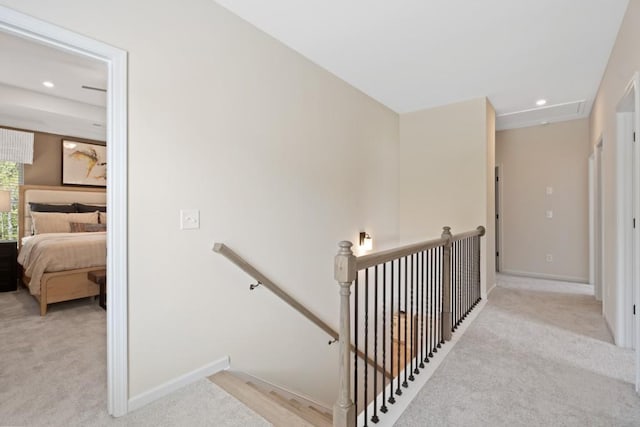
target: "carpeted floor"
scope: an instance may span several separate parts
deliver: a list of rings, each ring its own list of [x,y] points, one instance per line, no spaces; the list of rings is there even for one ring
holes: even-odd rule
[[[269,424],[210,381],[204,379],[126,416],[115,420],[106,413],[106,312],[99,307],[96,301],[85,299],[52,305],[46,317],[40,317],[38,303],[22,288],[19,292],[0,293],[0,426],[107,426],[114,425],[137,426],[257,426]]]
[[[487,305],[398,422],[397,426],[640,426],[640,399],[633,389],[633,352],[615,347],[600,314],[600,304],[595,301],[586,286],[503,276],[499,276],[499,287],[492,292]],[[87,299],[53,306],[45,318],[38,316],[38,304],[25,290],[13,293],[0,293],[0,425],[29,426],[260,426],[269,424],[214,384],[205,379],[119,419],[114,419],[106,414],[105,313],[95,302]]]
[[[491,294],[487,305],[424,388],[397,422],[399,426],[640,426],[640,397],[634,391],[634,352],[614,346],[601,314],[601,306],[590,294],[588,286],[505,276],[498,276],[498,286]]]

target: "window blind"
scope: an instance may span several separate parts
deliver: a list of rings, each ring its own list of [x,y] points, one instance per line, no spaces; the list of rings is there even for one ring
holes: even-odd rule
[[[0,128],[0,160],[13,162],[23,164],[32,164],[33,160],[33,155],[34,135],[33,133]]]

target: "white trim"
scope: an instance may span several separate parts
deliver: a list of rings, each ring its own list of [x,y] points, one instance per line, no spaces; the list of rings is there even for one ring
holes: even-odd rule
[[[485,296],[484,297],[485,299],[489,297],[492,291],[497,287],[496,283],[494,283],[492,287],[487,291]]]
[[[134,411],[148,404],[172,393],[190,384],[224,370],[229,369],[230,365],[229,355],[171,380],[152,389],[142,393],[130,399],[128,403],[129,411]]]
[[[127,232],[128,228],[127,209],[127,154],[128,150],[127,125],[127,52],[109,45],[17,12],[0,5],[0,30],[27,38],[61,50],[72,52],[104,62],[108,68],[107,125],[107,200],[110,212],[110,226],[107,238],[107,272],[109,279],[107,322],[107,369],[108,413],[118,417],[127,413],[128,383],[128,296]]]
[[[638,229],[633,228],[632,219],[638,216],[638,204],[640,197],[638,193],[638,184],[634,185],[634,181],[637,177],[637,160],[633,153],[632,131],[638,133],[640,114],[639,100],[640,94],[639,75],[637,71],[627,86],[617,106],[616,113],[616,158],[617,162],[616,177],[617,214],[616,251],[617,304],[616,317],[616,344],[625,347],[636,347],[638,328],[638,316],[632,316],[633,303],[637,305],[640,291],[640,281],[637,274],[640,269],[639,261],[634,259],[634,251],[638,251]],[[636,362],[636,391],[640,386],[640,357]]]
[[[550,280],[572,282],[589,285],[588,280],[589,279],[578,277],[557,275],[538,273],[529,272],[513,270],[503,270],[501,273],[505,275],[509,275],[525,277],[544,279]]]
[[[452,335],[451,341],[449,341],[438,350],[438,355],[434,358],[421,370],[420,374],[415,376],[415,381],[411,382],[411,386],[407,389],[403,389],[403,395],[396,399],[396,403],[392,405],[387,405],[388,411],[384,416],[380,417],[380,421],[374,426],[379,427],[390,427],[394,425],[419,393],[441,364],[445,361],[447,356],[453,349],[460,340],[469,327],[482,311],[486,305],[486,300],[483,299],[469,314],[465,320]],[[356,425],[363,425],[364,410],[358,417]],[[372,401],[369,406],[368,410],[368,414],[373,414],[373,406],[377,401]],[[392,384],[387,386],[386,395],[390,396]]]

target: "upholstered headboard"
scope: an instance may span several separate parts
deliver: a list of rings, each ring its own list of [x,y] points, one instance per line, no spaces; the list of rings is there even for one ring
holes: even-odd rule
[[[19,206],[18,213],[19,241],[23,237],[31,235],[32,223],[29,203],[66,204],[77,202],[92,205],[106,205],[106,192],[105,188],[87,187],[42,186],[34,185],[22,185],[19,189]]]

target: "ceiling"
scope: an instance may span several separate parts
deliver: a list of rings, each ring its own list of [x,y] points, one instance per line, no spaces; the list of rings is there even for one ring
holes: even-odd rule
[[[106,140],[106,94],[102,91],[83,89],[82,85],[103,89],[107,86],[107,67],[103,62],[56,49],[22,38],[0,32],[0,54],[2,61],[0,68],[0,125],[97,140]],[[46,81],[54,83],[54,87],[48,88],[42,84]]]
[[[393,110],[402,113],[487,96],[496,109],[498,130],[580,118],[588,115],[629,0],[501,0],[463,1],[407,0],[400,2],[377,0],[269,0],[216,0],[220,4]],[[100,140],[106,140],[105,92],[83,89],[82,85],[106,89],[107,69],[103,63],[0,32],[0,125]],[[534,104],[539,98],[549,101],[543,108]],[[42,81],[53,81],[55,88],[44,88]]]
[[[496,109],[498,129],[527,126],[588,116],[629,0],[500,0],[464,1],[408,0],[402,1],[364,0],[216,0],[223,6],[398,113],[409,112],[487,95]],[[539,108],[534,103],[539,99],[547,99],[547,106]]]

